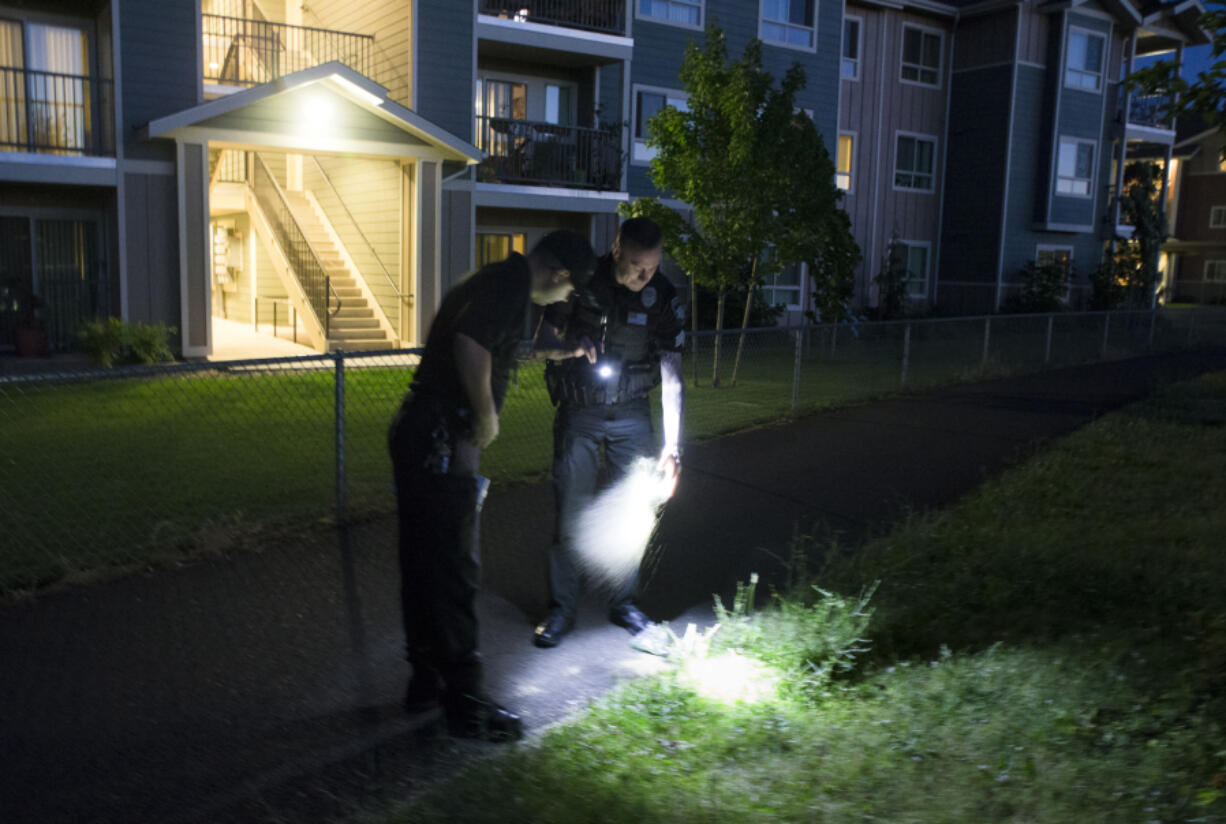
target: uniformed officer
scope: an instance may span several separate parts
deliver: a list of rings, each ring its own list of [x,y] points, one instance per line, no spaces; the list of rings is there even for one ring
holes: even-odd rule
[[[655,454],[657,440],[652,429],[649,392],[661,383],[663,447],[659,454],[659,468],[675,483],[680,471],[679,441],[683,396],[681,357],[684,341],[684,308],[673,285],[658,271],[662,256],[660,228],[648,218],[632,218],[623,223],[610,253],[601,258],[589,286],[578,292],[562,316],[552,307],[547,317],[566,340],[581,341],[583,351],[596,355],[549,361],[545,379],[555,406],[553,479],[556,505],[555,540],[549,551],[549,614],[535,629],[534,642],[538,647],[555,647],[573,627],[581,586],[571,527],[575,515],[591,502],[597,488],[602,449],[610,484],[622,476],[636,459]],[[638,586],[637,573],[610,594],[609,620],[636,635],[652,625],[635,603]]]
[[[487,481],[477,474],[481,449],[496,438],[510,370],[529,322],[530,303],[542,306],[566,299],[574,286],[587,283],[597,258],[586,240],[575,232],[559,231],[546,235],[527,257],[513,252],[506,260],[485,266],[453,288],[445,297],[434,321],[410,390],[392,422],[389,438],[397,492],[402,602],[408,659],[413,667],[404,705],[412,713],[442,704],[449,730],[454,735],[500,741],[522,736],[520,717],[491,700],[485,691],[477,645],[475,602],[478,585],[478,521]],[[581,350],[551,353],[560,356],[585,353]]]

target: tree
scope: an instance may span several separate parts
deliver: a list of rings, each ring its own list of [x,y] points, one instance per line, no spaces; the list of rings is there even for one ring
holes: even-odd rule
[[[1095,308],[1108,309],[1124,305],[1134,308],[1150,309],[1156,296],[1156,286],[1159,278],[1158,263],[1161,246],[1168,236],[1167,223],[1161,206],[1158,164],[1142,162],[1128,165],[1125,170],[1125,183],[1120,199],[1120,210],[1123,221],[1134,228],[1130,238],[1117,238],[1114,250],[1093,278],[1092,304]]]
[[[662,227],[666,249],[696,282],[717,291],[716,331],[722,331],[729,290],[746,289],[745,329],[756,283],[790,265],[804,262],[824,285],[821,292],[832,305],[850,293],[851,274],[860,258],[845,215],[837,206],[842,193],[834,184],[834,168],[820,135],[807,115],[796,110],[794,94],[805,86],[804,70],[797,64],[790,68],[778,87],[762,66],[762,43],[752,40],[739,60],[729,62],[723,32],[716,24],[708,24],[704,44],[688,44],[679,78],[688,97],[687,111],[665,106],[648,121],[648,145],[656,149],[649,175],[659,190],[688,204],[689,220],[682,219],[656,199],[641,199],[623,209],[624,214],[652,216]],[[716,338],[712,383],[719,386],[720,345]]]
[[[1226,121],[1226,3],[1218,2],[1198,20],[1200,27],[1211,33],[1213,62],[1207,70],[1199,72],[1196,79],[1190,82],[1181,76],[1180,67],[1171,61],[1159,61],[1149,67],[1135,71],[1125,79],[1125,85],[1131,90],[1151,94],[1169,95],[1169,102],[1163,106],[1164,113],[1173,118],[1184,114],[1200,114],[1212,125]]]

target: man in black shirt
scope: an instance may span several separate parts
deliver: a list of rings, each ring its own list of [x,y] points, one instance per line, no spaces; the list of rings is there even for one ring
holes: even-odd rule
[[[477,643],[475,600],[478,584],[478,521],[488,481],[477,474],[480,451],[498,435],[499,412],[506,393],[508,373],[530,320],[531,304],[545,305],[566,299],[575,286],[587,283],[596,259],[588,242],[577,233],[561,230],[546,235],[527,257],[513,252],[506,260],[485,266],[447,292],[433,323],[410,390],[392,422],[389,438],[397,492],[402,601],[408,659],[413,669],[404,704],[413,713],[442,704],[449,731],[455,735],[495,741],[515,740],[523,734],[519,717],[491,700],[485,692]],[[577,347],[558,356],[586,355],[585,350]]]
[[[561,317],[552,306],[545,318],[568,339],[595,343],[598,361],[577,356],[548,362],[545,378],[555,405],[553,478],[556,504],[555,541],[549,552],[550,613],[535,629],[534,644],[552,648],[573,628],[580,587],[574,532],[575,517],[591,503],[596,490],[603,453],[610,484],[624,475],[636,459],[656,453],[648,395],[661,382],[663,444],[657,466],[675,485],[680,469],[679,443],[683,398],[681,355],[684,343],[684,307],[672,283],[658,271],[662,256],[661,235],[658,226],[648,218],[631,218],[622,225],[610,253],[599,260],[590,284],[579,292]],[[652,624],[634,603],[638,587],[636,573],[615,587],[608,604],[610,621],[637,635]]]

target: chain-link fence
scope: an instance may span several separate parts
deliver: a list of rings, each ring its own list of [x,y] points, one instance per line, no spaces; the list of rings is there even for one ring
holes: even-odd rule
[[[0,378],[0,590],[33,588],[72,574],[232,548],[271,534],[282,537],[394,511],[392,476],[386,445],[387,426],[411,379],[418,352],[400,350],[235,362],[190,364]],[[687,439],[707,437],[811,408],[963,380],[1226,342],[1226,310],[1189,309],[1149,312],[1073,313],[827,325],[693,334],[685,353]],[[483,456],[483,472],[497,481],[543,477],[550,464],[552,413],[539,363],[524,363],[515,373],[501,418],[501,435]]]

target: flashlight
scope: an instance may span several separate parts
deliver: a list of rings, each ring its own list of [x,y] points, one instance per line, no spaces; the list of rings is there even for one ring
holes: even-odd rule
[[[618,370],[614,362],[604,361],[598,363],[596,367],[597,374],[602,380],[610,381],[616,378]]]

